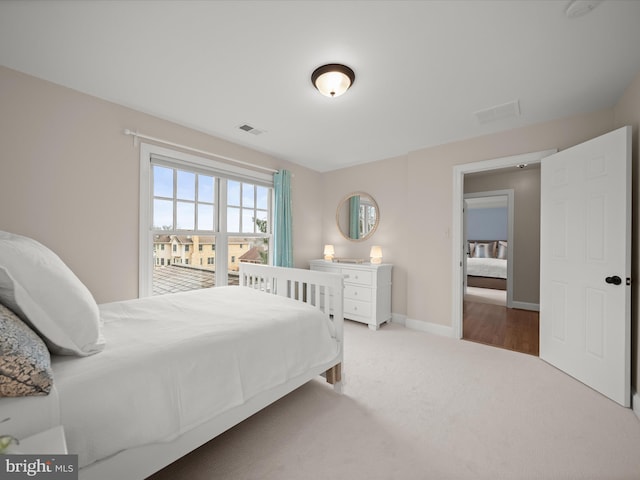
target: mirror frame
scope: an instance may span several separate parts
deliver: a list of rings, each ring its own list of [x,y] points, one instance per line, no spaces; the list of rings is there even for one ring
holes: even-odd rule
[[[354,242],[361,242],[370,239],[378,228],[380,221],[380,210],[378,205],[373,196],[365,192],[359,191],[348,193],[339,203],[336,212],[336,226],[343,237],[348,240]],[[364,237],[356,239],[349,237],[348,232],[346,233],[340,228],[340,211],[349,199],[354,196],[362,196],[364,195],[370,199],[376,211],[376,220],[371,230]]]

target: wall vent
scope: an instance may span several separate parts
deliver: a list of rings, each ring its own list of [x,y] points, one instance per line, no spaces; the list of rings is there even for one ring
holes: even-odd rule
[[[251,134],[255,135],[259,135],[265,132],[263,131],[265,130],[261,130],[254,127],[246,123],[239,126],[238,127],[239,129]]]
[[[474,113],[480,123],[484,124],[508,118],[520,116],[519,100],[515,100],[507,103],[491,107]]]

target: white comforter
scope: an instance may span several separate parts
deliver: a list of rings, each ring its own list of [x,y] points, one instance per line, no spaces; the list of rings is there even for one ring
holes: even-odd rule
[[[54,363],[54,379],[60,402],[60,421],[65,427],[69,452],[79,454],[79,467],[85,466],[127,448],[171,439],[230,408],[241,404],[262,391],[281,384],[315,366],[331,361],[339,352],[329,321],[312,307],[277,296],[242,287],[219,287],[211,289],[101,305],[106,347],[101,353],[84,358],[56,357]]]
[[[467,275],[485,277],[500,278],[507,279],[507,260],[494,258],[483,258],[467,257]]]

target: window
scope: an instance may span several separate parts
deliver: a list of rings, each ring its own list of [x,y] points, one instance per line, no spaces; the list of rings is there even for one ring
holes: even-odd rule
[[[360,209],[359,214],[359,226],[361,238],[366,236],[374,229],[377,219],[377,215],[375,206],[370,203],[366,202],[361,199]]]
[[[227,193],[227,231],[241,233],[266,233],[269,208],[270,189],[265,187],[242,182],[233,181],[229,181]]]
[[[141,144],[141,189],[140,296],[145,296],[222,285],[237,285],[239,265],[243,262],[268,263],[270,258],[271,234],[272,175],[252,171],[152,145]],[[171,252],[164,252],[164,244],[171,245]]]

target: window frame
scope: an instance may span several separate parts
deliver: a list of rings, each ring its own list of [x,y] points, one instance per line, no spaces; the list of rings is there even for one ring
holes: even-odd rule
[[[152,296],[153,266],[153,235],[157,233],[153,226],[153,184],[152,165],[156,164],[216,177],[216,187],[214,231],[206,235],[216,236],[216,272],[223,272],[222,278],[216,275],[216,286],[227,285],[228,255],[228,238],[242,236],[263,238],[264,234],[240,232],[227,232],[227,195],[226,180],[232,180],[262,186],[270,189],[268,209],[269,230],[266,235],[269,240],[268,258],[271,265],[273,257],[273,175],[232,165],[215,160],[151,144],[140,143],[140,195],[139,246],[139,297]],[[172,233],[189,235],[199,233],[189,230],[177,230],[175,224]]]

